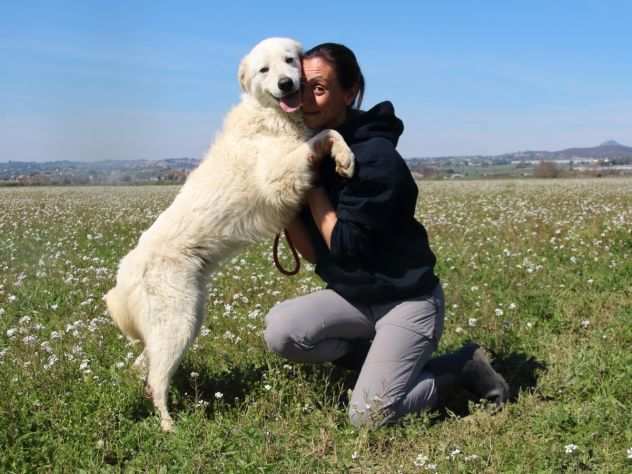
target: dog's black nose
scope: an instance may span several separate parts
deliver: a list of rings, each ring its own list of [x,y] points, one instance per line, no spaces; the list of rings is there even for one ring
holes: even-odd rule
[[[293,88],[293,82],[290,78],[286,77],[282,77],[284,78],[279,79],[278,84],[279,89],[284,92],[288,92],[292,90]]]

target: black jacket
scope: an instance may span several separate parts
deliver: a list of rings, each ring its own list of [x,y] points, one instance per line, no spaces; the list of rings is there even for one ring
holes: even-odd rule
[[[304,209],[302,215],[316,253],[316,272],[331,288],[350,301],[376,303],[416,297],[430,294],[438,282],[433,270],[436,260],[429,246],[426,229],[414,218],[418,189],[408,167],[395,148],[404,126],[394,114],[391,102],[382,102],[368,111],[353,111],[347,121],[338,129],[355,155],[356,169],[353,178],[345,179],[336,175],[333,160],[327,159],[322,161],[321,181],[336,211],[338,220],[332,232],[331,249],[328,249],[308,210]]]

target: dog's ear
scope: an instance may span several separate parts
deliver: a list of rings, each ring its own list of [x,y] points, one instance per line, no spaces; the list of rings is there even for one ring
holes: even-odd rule
[[[248,85],[246,79],[248,65],[247,67],[247,61],[248,57],[245,57],[241,62],[239,66],[238,72],[238,76],[240,87],[243,93],[248,91]]]
[[[294,41],[294,45],[298,56],[298,65],[302,76],[302,69],[303,71],[302,62],[304,55],[304,50],[301,43]]]
[[[304,54],[304,50],[301,43],[296,41],[294,41],[294,46],[297,54],[300,60],[302,61]]]

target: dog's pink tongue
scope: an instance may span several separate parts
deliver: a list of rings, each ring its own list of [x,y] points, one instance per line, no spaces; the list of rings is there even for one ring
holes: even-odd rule
[[[299,91],[295,93],[281,98],[279,102],[281,109],[287,113],[291,113],[297,111],[301,106],[300,96]]]

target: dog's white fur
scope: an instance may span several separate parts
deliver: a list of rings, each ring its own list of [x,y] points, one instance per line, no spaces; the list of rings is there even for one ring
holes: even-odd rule
[[[110,315],[124,334],[143,343],[145,349],[133,365],[146,375],[147,388],[160,415],[162,430],[169,431],[174,425],[167,409],[167,394],[170,380],[186,349],[197,335],[205,314],[208,277],[219,261],[247,244],[280,231],[294,216],[312,182],[314,162],[330,153],[335,158],[338,172],[349,177],[353,174],[353,155],[340,135],[328,129],[312,137],[303,124],[300,112],[288,113],[281,110],[278,100],[284,94],[279,88],[279,79],[285,77],[293,80],[293,92],[300,88],[300,44],[291,39],[271,38],[261,42],[244,58],[239,68],[239,78],[243,93],[240,103],[230,111],[219,134],[199,167],[191,173],[173,202],[141,236],[137,246],[120,262],[116,286],[104,296]]]

